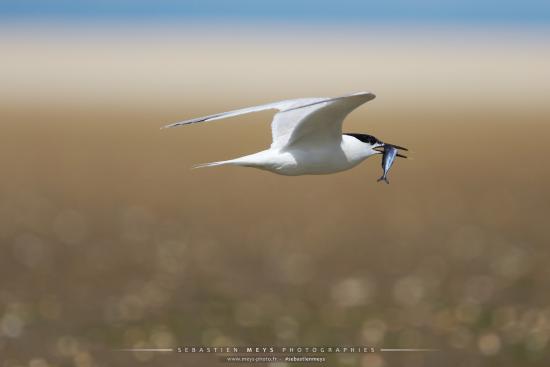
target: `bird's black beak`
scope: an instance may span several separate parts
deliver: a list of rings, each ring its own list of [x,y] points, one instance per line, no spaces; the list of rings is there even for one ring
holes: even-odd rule
[[[408,151],[408,149],[403,147],[391,144],[387,144],[393,146],[394,148],[406,151]]]
[[[385,142],[383,146],[381,146],[373,148],[375,150],[381,153],[384,153],[386,145],[387,146],[391,146],[397,149],[401,150],[408,151],[408,149],[403,147],[392,144],[387,144]],[[397,152],[396,156],[399,157],[403,158],[407,158],[408,157]]]

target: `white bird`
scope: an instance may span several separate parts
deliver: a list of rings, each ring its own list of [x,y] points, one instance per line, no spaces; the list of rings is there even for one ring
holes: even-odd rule
[[[273,109],[278,110],[272,121],[272,143],[270,148],[256,153],[233,159],[203,164],[195,167],[207,167],[229,165],[252,167],[287,176],[330,174],[346,170],[354,167],[370,156],[384,152],[384,146],[388,145],[371,135],[350,133],[342,134],[342,124],[346,116],[357,107],[375,98],[374,94],[367,92],[360,92],[354,94],[331,98],[305,98],[282,101],[225,112],[166,125],[164,128],[174,127],[216,120],[261,111]],[[405,148],[390,145],[396,148],[406,150]]]

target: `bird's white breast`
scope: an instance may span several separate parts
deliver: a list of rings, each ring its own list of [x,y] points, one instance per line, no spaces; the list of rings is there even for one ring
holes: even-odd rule
[[[283,150],[271,149],[264,151],[248,157],[252,158],[255,162],[248,165],[283,175],[306,175],[329,174],[349,169],[355,166],[371,155],[378,153],[366,147],[365,144],[352,137],[344,135],[339,145],[329,144],[295,144]]]

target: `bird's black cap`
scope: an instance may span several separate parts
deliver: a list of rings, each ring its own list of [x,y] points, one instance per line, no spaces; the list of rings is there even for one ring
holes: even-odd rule
[[[367,143],[371,145],[379,144],[383,144],[383,142],[379,140],[375,137],[371,135],[366,134],[352,133],[344,133],[344,135],[346,135],[354,137],[359,140],[365,143]]]

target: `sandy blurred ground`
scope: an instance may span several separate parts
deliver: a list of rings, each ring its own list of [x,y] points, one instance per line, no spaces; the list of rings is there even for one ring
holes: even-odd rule
[[[550,54],[544,33],[433,30],[341,29],[336,32],[292,28],[281,36],[274,30],[263,32],[268,42],[250,29],[202,30],[197,27],[151,33],[144,29],[47,29],[43,32],[14,27],[2,33],[0,167],[0,239],[0,353],[3,366],[64,366],[217,364],[216,356],[112,352],[115,348],[190,345],[302,345],[357,344],[394,348],[439,348],[440,352],[330,356],[330,365],[395,366],[546,366],[549,357],[550,307],[548,228],[550,172],[548,164]],[[374,91],[379,98],[350,115],[344,131],[372,133],[380,139],[412,148],[414,160],[399,161],[391,172],[391,185],[376,184],[381,162],[375,158],[350,171],[331,176],[281,177],[257,170],[230,168],[190,171],[192,165],[258,151],[269,144],[268,112],[205,125],[162,131],[157,128],[168,122],[288,97],[336,95],[365,88]]]

